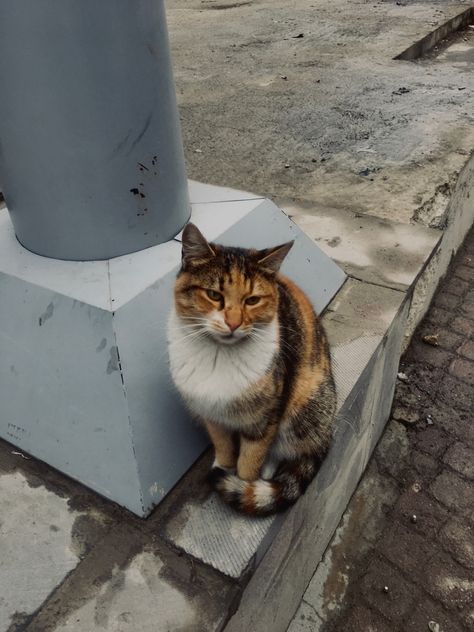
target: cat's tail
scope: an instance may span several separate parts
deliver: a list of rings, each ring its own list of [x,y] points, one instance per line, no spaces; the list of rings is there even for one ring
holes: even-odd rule
[[[274,478],[270,480],[259,479],[251,482],[242,480],[238,476],[216,466],[210,471],[209,480],[212,486],[224,501],[240,512],[254,516],[266,516],[283,511],[293,504],[305,491],[320,467],[321,459],[316,457],[305,457],[296,462],[289,462],[281,464]]]

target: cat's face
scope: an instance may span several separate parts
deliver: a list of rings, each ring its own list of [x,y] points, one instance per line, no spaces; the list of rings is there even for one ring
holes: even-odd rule
[[[182,268],[178,276],[175,288],[175,303],[176,311],[183,321],[183,327],[190,338],[202,335],[208,335],[218,342],[224,344],[234,344],[248,337],[258,339],[260,330],[274,320],[278,307],[278,296],[275,276],[284,258],[292,246],[292,242],[273,248],[260,251],[226,247],[207,242],[197,228],[192,224],[188,224],[183,233],[183,253]]]

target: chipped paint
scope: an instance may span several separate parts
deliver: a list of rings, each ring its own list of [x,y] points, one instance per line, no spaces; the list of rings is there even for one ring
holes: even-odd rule
[[[99,352],[103,350],[106,346],[107,342],[107,339],[104,337],[96,348],[96,351]]]
[[[54,309],[54,303],[50,302],[47,307],[47,308],[43,314],[39,317],[38,322],[40,327],[48,320],[53,317]]]
[[[117,346],[113,345],[110,349],[110,357],[108,362],[106,371],[108,375],[112,374],[115,371],[120,371],[120,366]]]

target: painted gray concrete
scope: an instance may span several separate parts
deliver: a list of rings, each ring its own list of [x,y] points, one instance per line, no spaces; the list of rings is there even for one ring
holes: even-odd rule
[[[19,0],[0,5],[0,83],[3,89],[0,104],[0,135],[2,139],[0,158],[0,180],[19,241],[32,251],[50,257],[73,260],[106,259],[168,241],[183,227],[190,214],[187,192],[183,149],[171,67],[163,0],[100,0],[70,0],[58,4],[55,0]]]
[[[251,192],[237,190],[231,187],[219,186],[193,180],[188,180],[188,186],[190,202],[193,204],[202,203],[215,203],[231,201],[238,201],[252,199],[264,199],[264,197]]]
[[[0,423],[0,436],[143,517],[164,497],[208,445],[203,432],[191,420],[173,386],[167,364],[166,324],[173,297],[173,287],[181,256],[179,237],[164,244],[106,261],[90,262],[57,261],[34,255],[17,243],[6,213],[0,211],[0,388],[5,404]],[[192,218],[208,238],[243,246],[264,247],[294,239],[296,243],[284,264],[284,271],[306,290],[318,310],[323,310],[345,280],[345,274],[271,201],[252,198],[251,194],[193,184],[190,195],[202,201],[207,195],[211,201],[193,203]]]

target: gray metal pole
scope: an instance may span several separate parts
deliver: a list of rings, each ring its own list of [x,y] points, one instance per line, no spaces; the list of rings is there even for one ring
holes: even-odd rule
[[[26,248],[45,256],[74,260],[104,259],[139,250],[168,240],[180,230],[189,216],[184,159],[172,74],[163,0],[1,0],[0,8],[0,182],[18,239]]]

